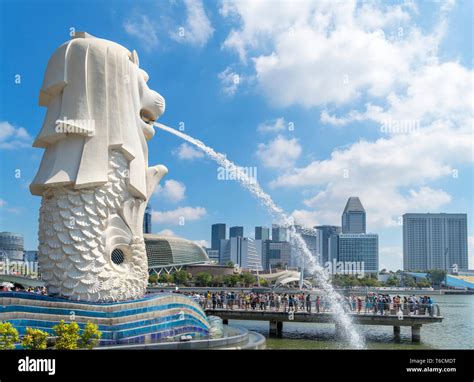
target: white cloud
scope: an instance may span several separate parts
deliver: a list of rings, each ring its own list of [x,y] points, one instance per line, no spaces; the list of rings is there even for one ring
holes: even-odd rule
[[[155,194],[163,197],[167,199],[172,202],[178,202],[184,199],[185,197],[186,186],[181,182],[171,179],[165,181],[163,186],[159,184],[155,191]]]
[[[142,45],[143,49],[149,52],[159,44],[159,39],[157,33],[156,27],[152,23],[146,15],[139,15],[132,20],[128,20],[123,24],[126,33],[138,39]]]
[[[18,208],[14,207],[8,207],[8,202],[2,199],[0,199],[0,209],[1,209],[7,212],[16,214],[20,214],[21,212],[22,211]]]
[[[428,187],[427,182],[443,178],[455,180],[452,176],[456,165],[472,162],[472,131],[470,126],[455,128],[450,123],[436,122],[428,128],[422,129],[415,134],[400,134],[370,142],[362,140],[342,149],[335,149],[328,160],[317,160],[302,168],[296,168],[280,176],[271,183],[271,187],[284,187],[301,188],[307,186],[320,188],[314,196],[304,200],[304,204],[312,209],[307,213],[297,210],[300,217],[308,220],[312,216],[319,219],[326,217],[334,220],[322,221],[328,224],[337,223],[347,198],[353,195],[359,196],[366,209],[369,223],[374,227],[396,225],[399,217],[404,213],[410,211],[429,211],[434,212],[451,201],[451,197],[444,190]]]
[[[262,162],[264,166],[269,168],[284,169],[292,167],[297,159],[301,156],[302,149],[296,138],[288,139],[280,135],[279,135],[267,144],[262,143],[258,145],[257,156]]]
[[[258,132],[265,133],[275,133],[284,131],[287,128],[285,120],[283,117],[278,118],[273,120],[267,121],[258,125],[257,130]]]
[[[391,6],[376,2],[357,5],[356,1],[336,2],[323,1],[281,2],[276,7],[272,0],[255,2],[242,1],[234,2],[224,1],[220,11],[223,16],[238,25],[231,30],[222,48],[237,52],[244,66],[251,59],[259,90],[276,106],[287,106],[297,104],[309,107],[323,105],[327,103],[342,104],[351,102],[365,94],[378,97],[386,96],[394,87],[406,84],[412,69],[426,62],[436,51],[438,43],[443,34],[443,27],[437,28],[430,34],[425,34],[415,27],[409,25],[411,14],[417,10],[409,3]],[[385,34],[381,28],[387,29]]]
[[[218,74],[218,77],[221,82],[222,90],[225,94],[229,96],[233,96],[236,92],[240,84],[241,84],[242,78],[229,67],[226,68],[226,69]]]
[[[30,135],[28,133],[23,127],[15,127],[10,123],[6,121],[0,121],[0,149],[15,149],[27,147],[31,147],[32,144]]]
[[[209,247],[209,242],[205,240],[194,240],[194,244],[195,242],[196,244],[201,246],[201,247],[205,248]]]
[[[393,271],[397,271],[398,270],[403,269],[403,248],[397,246],[391,247],[387,247],[381,246],[379,249],[379,270],[385,269]]]
[[[187,222],[200,220],[202,218],[207,214],[206,209],[202,207],[181,207],[174,210],[166,211],[152,211],[152,221],[161,224],[179,225],[183,225],[188,223]]]
[[[346,125],[355,121],[371,120],[383,124],[393,122],[418,124],[422,127],[438,119],[448,119],[459,124],[469,123],[472,116],[473,101],[472,101],[474,77],[473,71],[465,68],[455,62],[446,62],[448,63],[428,65],[412,73],[410,83],[402,94],[390,93],[387,98],[387,106],[386,110],[379,106],[368,103],[364,112],[353,110],[345,116],[339,118],[324,111],[321,114],[320,119],[322,123],[331,124],[339,126]]]
[[[178,236],[174,233],[175,232],[169,229],[163,229],[163,230],[157,233],[159,235],[173,237]]]
[[[172,32],[171,37],[177,41],[203,47],[212,35],[214,30],[208,17],[207,17],[201,0],[184,0],[187,18],[185,24],[180,27],[177,32]]]
[[[176,155],[179,159],[184,160],[192,160],[204,157],[204,153],[201,151],[193,147],[186,143],[182,143],[176,150],[173,150],[173,154]]]

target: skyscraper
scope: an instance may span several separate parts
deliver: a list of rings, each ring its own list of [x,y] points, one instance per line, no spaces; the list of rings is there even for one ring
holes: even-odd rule
[[[350,197],[347,202],[341,218],[342,222],[342,227],[334,226],[317,226],[319,243],[318,244],[321,255],[321,259],[323,264],[334,261],[342,262],[345,267],[357,262],[362,267],[364,272],[373,273],[378,272],[379,261],[378,246],[378,234],[366,234],[366,213],[358,197]]]
[[[263,265],[265,269],[280,267],[280,268],[284,268],[290,265],[291,249],[290,243],[286,241],[278,242],[268,240],[264,242],[265,258],[265,262]]]
[[[270,238],[269,229],[268,227],[258,226],[256,227],[255,228],[255,240],[267,240]]]
[[[1,251],[4,257],[11,261],[23,261],[24,253],[24,238],[22,234],[15,233],[9,232],[0,232],[0,253]]]
[[[365,210],[360,201],[358,197],[350,197],[348,200],[342,215],[342,233],[366,233],[366,214]]]
[[[459,270],[468,270],[467,229],[467,214],[435,213],[408,213],[403,215],[403,264],[404,270],[421,271],[436,269],[441,269],[451,271],[455,264]]]
[[[230,260],[241,268],[251,270],[262,270],[261,260],[257,252],[254,239],[240,236],[235,236],[227,240],[222,240],[223,247],[222,251],[221,264],[227,264]]]
[[[288,241],[287,228],[279,226],[280,225],[274,224],[272,226],[272,241],[277,242]]]
[[[143,233],[152,233],[152,210],[150,205],[147,205],[144,216],[143,225]]]
[[[226,238],[226,224],[220,223],[216,223],[218,224],[213,224],[211,230],[211,249],[214,250],[219,250],[220,248],[220,240]]]
[[[378,234],[343,234],[338,235],[338,261],[346,263],[353,262],[359,262],[363,264],[363,271],[367,273],[377,273],[379,264],[378,259]]]
[[[296,232],[301,236],[305,243],[308,249],[311,253],[315,260],[316,260],[319,264],[320,260],[317,236],[318,235],[316,230],[312,228],[308,228],[297,225],[295,227]],[[302,266],[298,258],[294,252],[292,257],[291,266]]]
[[[244,235],[244,228],[241,226],[235,226],[229,228],[229,238],[236,237],[243,237]]]
[[[336,236],[341,233],[341,226],[323,225],[314,227],[317,231],[318,252],[320,256],[321,264],[325,264],[326,262],[331,261],[330,251],[329,246],[329,241],[332,235]],[[337,258],[337,248],[335,252],[336,254],[336,260]]]

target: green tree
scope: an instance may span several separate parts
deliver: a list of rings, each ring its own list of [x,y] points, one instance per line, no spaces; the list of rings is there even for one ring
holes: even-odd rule
[[[392,275],[387,279],[386,284],[388,286],[399,286],[400,283],[397,277]]]
[[[256,277],[252,274],[249,272],[242,272],[240,276],[240,280],[244,286],[250,286],[255,284],[256,282]]]
[[[175,283],[179,285],[179,284],[184,285],[186,284],[189,278],[189,273],[183,270],[182,270],[175,272],[174,275],[173,275]]]
[[[159,277],[158,281],[161,283],[172,283],[174,282],[174,278],[173,275],[163,272]]]
[[[419,281],[416,284],[417,287],[422,288],[426,288],[431,287],[431,284],[429,280],[423,279]]]
[[[68,324],[62,319],[59,324],[55,325],[53,328],[57,337],[56,341],[55,348],[59,350],[73,350],[77,349],[78,341],[80,337],[80,330],[78,325],[75,321]]]
[[[199,272],[196,276],[196,281],[199,286],[209,286],[212,282],[213,280],[212,275],[206,272]]]
[[[444,270],[439,269],[436,269],[428,271],[428,278],[434,286],[440,286],[441,282],[443,282],[445,279],[447,272]]]
[[[98,344],[103,334],[99,330],[97,325],[89,321],[86,324],[79,341],[79,347],[84,348],[91,350],[95,346]]]
[[[267,287],[269,284],[267,280],[263,278],[260,277],[259,280],[260,286]]]
[[[215,286],[222,286],[224,283],[224,277],[221,275],[215,275],[212,279],[212,285]]]
[[[19,342],[19,337],[17,329],[13,327],[13,325],[9,322],[0,322],[0,350],[13,349],[15,348],[15,343]]]
[[[43,350],[47,348],[47,339],[49,335],[47,332],[37,329],[26,327],[26,334],[23,338],[21,344],[25,349],[32,350]]]
[[[238,275],[225,275],[223,279],[224,284],[227,286],[233,287],[238,284],[238,283],[240,280],[240,276]]]
[[[227,267],[232,267],[233,268],[234,267],[234,263],[232,261],[228,261],[225,265]]]
[[[153,284],[158,282],[158,276],[155,272],[155,274],[150,275],[148,281],[149,284]]]

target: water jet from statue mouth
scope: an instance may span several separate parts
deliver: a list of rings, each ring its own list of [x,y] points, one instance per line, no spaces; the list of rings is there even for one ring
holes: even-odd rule
[[[289,215],[279,206],[272,199],[261,187],[258,182],[248,176],[241,168],[231,161],[223,154],[217,152],[212,148],[206,145],[201,141],[182,132],[157,122],[153,122],[154,126],[162,130],[181,138],[197,147],[205,153],[208,157],[224,167],[236,172],[239,175],[237,179],[244,189],[250,192],[270,214],[285,226],[289,228],[289,237],[290,245],[295,248],[298,259],[310,273],[316,276],[319,285],[326,293],[332,306],[337,323],[343,330],[344,335],[349,341],[353,348],[360,349],[365,347],[364,339],[360,335],[354,325],[350,317],[345,311],[341,303],[342,297],[334,290],[329,277],[325,271],[312,255],[302,237],[296,230],[293,217]]]

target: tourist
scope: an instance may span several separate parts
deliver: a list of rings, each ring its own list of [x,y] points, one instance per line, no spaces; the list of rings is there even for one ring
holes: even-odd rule
[[[284,312],[287,312],[288,311],[289,303],[289,299],[287,294],[285,293],[282,299],[284,310]]]
[[[294,311],[294,299],[293,295],[289,295],[289,307],[288,311]]]
[[[212,293],[212,308],[215,309],[216,309],[217,303],[217,297],[215,293]]]
[[[360,314],[362,306],[362,299],[359,297],[357,297],[357,313]]]
[[[311,297],[309,293],[308,293],[306,297],[306,311],[309,313],[311,313]]]

